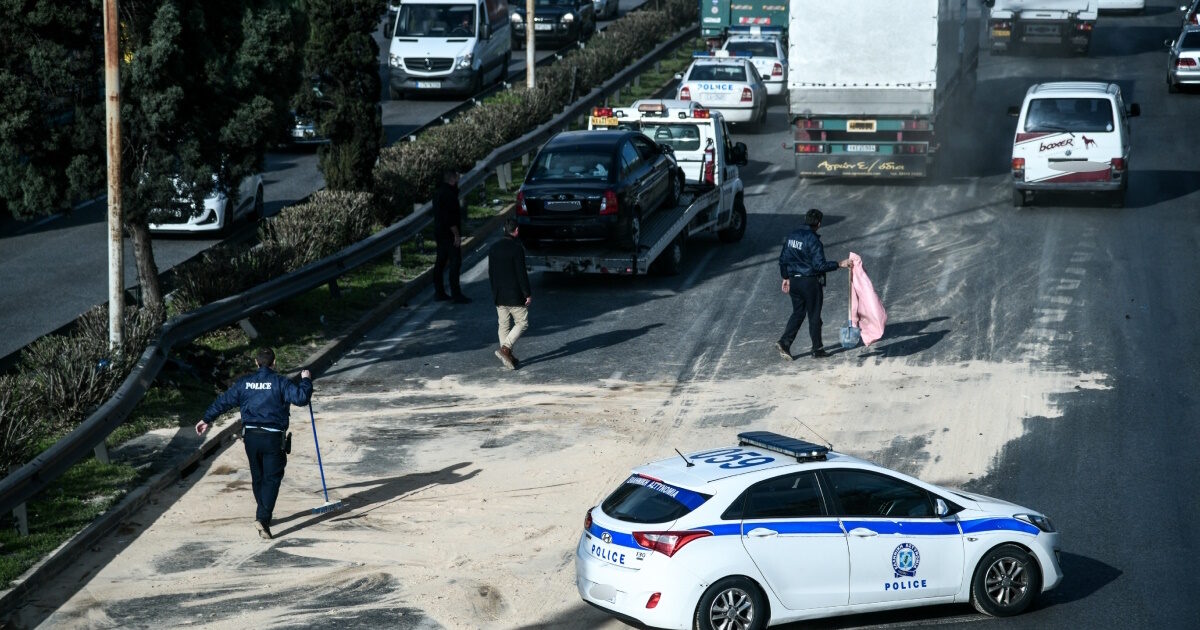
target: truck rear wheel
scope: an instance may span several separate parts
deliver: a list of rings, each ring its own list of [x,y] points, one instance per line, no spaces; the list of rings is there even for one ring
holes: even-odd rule
[[[682,231],[663,252],[659,256],[652,265],[652,271],[661,275],[671,276],[679,274],[682,268],[682,262],[684,255],[685,240],[686,234]]]
[[[745,233],[747,212],[744,205],[743,198],[739,195],[735,200],[731,216],[729,225],[725,228],[718,231],[718,238],[725,243],[733,243],[741,240]]]

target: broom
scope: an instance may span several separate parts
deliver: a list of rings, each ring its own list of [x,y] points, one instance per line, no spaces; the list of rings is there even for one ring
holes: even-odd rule
[[[319,448],[315,424],[315,415],[310,401],[309,405],[310,417],[312,424],[312,430],[320,474],[325,503],[311,510],[313,514],[319,514],[326,513],[346,508],[346,504],[340,500],[330,502],[325,477],[323,471],[323,466]]]

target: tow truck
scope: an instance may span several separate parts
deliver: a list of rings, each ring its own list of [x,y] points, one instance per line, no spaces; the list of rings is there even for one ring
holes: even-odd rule
[[[597,245],[547,245],[525,254],[529,271],[638,275],[653,271],[667,275],[678,274],[682,268],[685,242],[692,235],[714,231],[721,242],[730,243],[740,241],[747,227],[743,185],[737,168],[748,161],[746,144],[732,142],[725,120],[720,113],[704,109],[695,103],[669,100],[641,100],[626,108],[601,107],[593,108],[587,129],[636,129],[656,142],[672,147],[677,162],[685,174],[685,188],[676,207],[658,211],[645,220],[637,248],[632,251]]]

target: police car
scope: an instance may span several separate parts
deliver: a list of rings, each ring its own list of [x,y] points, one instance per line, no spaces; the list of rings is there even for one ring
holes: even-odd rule
[[[732,55],[749,54],[753,64],[764,82],[768,95],[775,96],[783,94],[787,79],[787,57],[778,35],[764,33],[757,35],[731,35],[725,42],[721,50],[728,52]]]
[[[698,52],[694,54],[695,59],[685,73],[676,76],[681,82],[676,98],[680,100],[688,100],[697,102],[707,109],[720,111],[729,122],[765,122],[767,110],[767,94],[766,87],[751,58],[745,55],[731,56],[726,50],[713,53]]]
[[[1001,500],[936,486],[821,446],[769,432],[739,433],[738,445],[681,455],[639,467],[601,504],[587,511],[576,554],[577,589],[584,601],[622,619],[652,627],[749,630],[797,620],[935,604],[968,602],[987,615],[1006,616],[1024,612],[1042,592],[1055,588],[1064,577],[1059,565],[1059,535],[1046,515]]]

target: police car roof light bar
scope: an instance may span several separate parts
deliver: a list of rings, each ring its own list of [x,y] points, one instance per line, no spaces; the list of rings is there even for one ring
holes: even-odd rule
[[[778,453],[795,457],[798,462],[824,460],[830,449],[826,446],[817,444],[767,431],[751,431],[737,434],[739,445],[747,446],[753,446]]]

